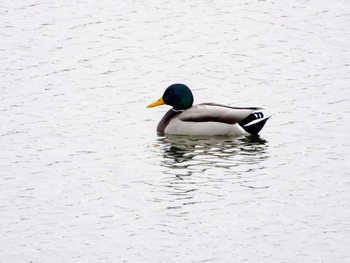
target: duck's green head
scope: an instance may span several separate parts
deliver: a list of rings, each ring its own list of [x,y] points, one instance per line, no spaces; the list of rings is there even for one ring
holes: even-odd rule
[[[172,106],[174,110],[185,110],[191,107],[193,103],[193,96],[191,91],[186,85],[182,84],[173,84],[166,89],[163,95],[160,99],[153,103],[147,106],[148,108],[157,106],[165,104],[170,105]]]

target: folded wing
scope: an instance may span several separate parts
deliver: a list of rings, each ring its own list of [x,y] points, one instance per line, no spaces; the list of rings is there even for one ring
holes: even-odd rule
[[[186,122],[217,122],[229,124],[237,124],[241,126],[246,132],[253,134],[257,134],[263,127],[269,117],[264,112],[262,108],[256,107],[231,107],[223,105],[212,103],[206,103],[202,104],[195,105],[178,116],[180,120]]]
[[[228,124],[235,124],[241,121],[255,111],[260,109],[258,108],[240,108],[230,107],[218,104],[208,103],[204,103],[206,104],[201,104],[195,105],[181,114],[179,117],[181,121],[198,122],[220,122]]]

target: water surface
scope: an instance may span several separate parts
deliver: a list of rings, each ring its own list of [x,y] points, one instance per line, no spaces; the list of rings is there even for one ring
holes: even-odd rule
[[[0,262],[349,262],[350,226],[350,169],[347,159],[349,155],[349,97],[350,26],[348,1],[303,1],[289,0],[282,3],[267,1],[196,1],[175,3],[167,1],[148,2],[144,1],[30,1],[1,1],[0,6],[0,120]],[[185,83],[192,88],[196,103],[213,102],[236,106],[263,106],[273,115],[259,136],[234,138],[158,137],[155,131],[157,123],[168,108],[146,109],[146,105],[160,97],[166,87],[175,82]]]

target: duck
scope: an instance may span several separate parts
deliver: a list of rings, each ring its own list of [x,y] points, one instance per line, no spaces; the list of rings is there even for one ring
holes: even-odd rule
[[[148,109],[162,105],[168,105],[173,107],[163,116],[157,127],[157,131],[158,135],[183,135],[206,136],[229,136],[252,135],[257,135],[270,117],[261,107],[233,107],[215,103],[204,103],[193,105],[194,99],[192,92],[189,87],[184,84],[176,83],[169,86],[165,91],[161,98],[147,106]]]

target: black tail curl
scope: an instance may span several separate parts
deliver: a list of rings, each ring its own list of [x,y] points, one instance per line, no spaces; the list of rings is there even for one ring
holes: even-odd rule
[[[267,121],[270,117],[264,117],[264,113],[262,112],[253,112],[245,118],[239,122],[238,123],[245,131],[251,134],[253,134],[255,135],[259,133],[264,126]]]

